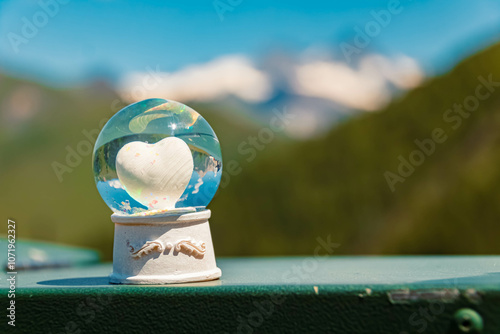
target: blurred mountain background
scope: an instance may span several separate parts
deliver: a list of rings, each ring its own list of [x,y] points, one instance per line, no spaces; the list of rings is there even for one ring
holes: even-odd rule
[[[416,36],[413,41],[421,52],[412,54],[412,40],[405,42],[409,35],[396,38],[395,49],[405,44],[405,52],[385,52],[379,44],[364,48],[351,59],[331,48],[353,40],[353,33],[340,34],[339,41],[297,49],[274,47],[258,55],[233,50],[199,58],[183,49],[187,58],[184,63],[173,56],[172,67],[157,66],[156,60],[125,70],[99,63],[79,72],[68,64],[57,66],[51,60],[52,44],[37,45],[35,40],[16,58],[6,48],[0,55],[0,210],[4,216],[16,220],[18,237],[97,248],[107,260],[111,259],[114,227],[110,220],[111,211],[100,198],[93,180],[92,165],[92,148],[103,123],[127,104],[150,97],[173,99],[188,104],[204,116],[218,135],[222,148],[225,172],[218,193],[210,205],[212,233],[217,256],[313,254],[318,237],[340,244],[335,254],[499,254],[500,216],[500,47],[498,33],[500,10],[494,11],[483,3],[475,9],[497,13],[486,28],[477,30],[446,48],[447,57],[424,55],[452,38],[447,35],[432,41]],[[444,24],[440,15],[413,3],[413,10],[428,18],[429,34],[439,35],[438,21],[461,36],[465,25]],[[237,11],[253,13],[244,3],[227,14],[223,22],[236,25]],[[3,46],[9,46],[7,21],[0,21]],[[460,2],[449,10],[470,13],[470,8]],[[403,13],[409,26],[414,27],[409,6]],[[62,14],[54,17],[54,24],[69,24]],[[277,116],[283,127],[272,131]],[[392,29],[398,30],[397,17],[393,17]],[[373,5],[364,4],[363,11],[369,13]],[[387,2],[380,2],[375,9],[385,8]],[[55,70],[47,76],[45,65]],[[312,17],[318,16],[319,9],[313,9]],[[315,20],[302,22],[313,26]],[[455,105],[465,105],[461,111]]]
[[[285,132],[276,134],[271,142],[259,142],[255,160],[247,161],[253,154],[240,154],[238,147],[252,136],[257,138],[266,121],[250,112],[235,112],[233,101],[221,106],[197,103],[190,104],[205,117],[219,135],[226,169],[230,160],[238,162],[235,175],[227,174],[217,195],[211,204],[213,237],[219,255],[249,255],[308,254],[315,246],[317,237],[329,236],[340,245],[339,254],[462,253],[499,253],[500,209],[500,130],[500,87],[496,88],[456,130],[442,119],[445,111],[474,93],[480,76],[500,82],[500,45],[495,45],[465,60],[449,73],[427,80],[420,86],[400,96],[379,111],[361,114],[343,120],[340,124],[312,139],[298,140]],[[96,135],[102,121],[114,113],[113,104],[121,100],[115,91],[101,81],[80,89],[56,90],[33,83],[2,76],[0,98],[2,102],[1,140],[2,192],[1,210],[18,221],[18,235],[28,238],[54,241],[97,248],[109,259],[111,255],[113,231],[109,209],[100,198],[94,185],[91,167],[91,137]],[[432,138],[432,130],[438,127],[443,128],[448,138],[402,183],[396,183],[392,192],[384,174],[387,170],[397,174],[400,154],[407,159],[417,147],[413,141]],[[55,161],[67,166],[60,183],[53,167]],[[294,108],[292,98],[279,112]],[[67,155],[75,167],[68,166]]]

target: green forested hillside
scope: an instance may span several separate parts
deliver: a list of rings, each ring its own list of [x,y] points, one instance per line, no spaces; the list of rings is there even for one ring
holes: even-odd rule
[[[320,237],[340,244],[337,254],[456,253],[500,253],[500,218],[500,85],[479,89],[478,108],[472,108],[477,87],[490,77],[495,82],[500,82],[500,46],[495,46],[467,60],[445,75],[431,79],[419,88],[402,96],[384,110],[355,117],[341,124],[324,137],[305,142],[292,141],[280,134],[256,151],[255,159],[250,159],[248,136],[256,136],[263,126],[232,110],[193,105],[212,125],[222,144],[226,174],[223,187],[209,206],[213,213],[211,224],[217,255],[245,255],[312,254]],[[4,216],[17,219],[18,237],[47,240],[99,248],[107,259],[111,258],[113,226],[109,218],[111,212],[99,197],[92,178],[91,154],[82,154],[90,141],[84,133],[96,134],[101,120],[111,116],[121,103],[111,90],[100,87],[65,90],[55,90],[8,78],[0,78],[1,121],[0,126],[0,183],[2,187],[0,210]],[[12,111],[12,94],[27,87],[37,92],[36,110],[24,120]],[[401,163],[399,159],[410,161],[410,154],[414,162],[419,157],[425,158],[404,181],[395,183],[393,193],[386,179],[389,171],[394,181]],[[427,143],[440,128],[439,142],[430,156],[413,152],[419,149],[414,140]],[[472,113],[446,111],[465,101]],[[58,178],[53,166],[69,167]],[[73,150],[80,156],[68,158],[68,152]],[[243,141],[247,150],[237,149]]]
[[[312,253],[317,243],[316,238],[331,235],[332,239],[341,244],[337,253],[347,254],[358,253],[380,254],[413,253],[500,253],[500,215],[500,97],[500,46],[497,45],[465,61],[448,74],[430,80],[421,87],[405,95],[380,112],[363,115],[339,126],[324,138],[300,144],[290,144],[287,150],[269,145],[257,160],[243,170],[213,203],[214,217],[226,224],[213,224],[217,245],[228,245],[226,251],[239,254]],[[384,175],[387,171],[397,174],[401,155],[406,161],[418,147],[414,142],[432,138],[434,129],[442,129],[443,133],[432,155],[425,156],[425,161],[403,182],[396,183],[392,192]],[[489,94],[469,116],[462,116],[456,112],[447,110],[458,104],[468,103],[468,108],[473,110],[477,86],[482,84],[478,76],[498,82],[496,87],[478,89],[481,96]],[[419,153],[413,153],[413,161]]]

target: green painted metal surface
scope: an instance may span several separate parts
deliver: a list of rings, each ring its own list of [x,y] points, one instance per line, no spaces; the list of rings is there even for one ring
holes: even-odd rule
[[[15,261],[17,270],[26,270],[48,268],[87,265],[96,263],[100,260],[98,252],[90,249],[35,241],[18,239],[15,243]],[[6,268],[8,259],[7,255],[8,243],[7,238],[4,236],[0,238],[0,250],[5,250],[5,255],[0,260],[0,267]]]
[[[494,333],[500,333],[500,256],[455,257],[333,257],[285,258],[235,258],[219,259],[218,264],[224,273],[221,280],[203,283],[162,286],[133,286],[108,284],[107,276],[111,271],[111,263],[82,267],[20,272],[17,276],[16,299],[16,331],[26,333],[237,333]],[[6,279],[3,277],[0,287],[2,305],[8,305]],[[9,330],[5,316],[1,329]]]

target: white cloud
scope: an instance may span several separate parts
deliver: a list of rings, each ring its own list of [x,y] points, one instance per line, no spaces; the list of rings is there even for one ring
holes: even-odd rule
[[[247,102],[261,102],[269,98],[271,91],[271,84],[266,74],[255,68],[248,58],[236,55],[231,55],[218,58],[205,64],[192,65],[173,73],[161,73],[155,77],[159,83],[154,89],[133,89],[141,84],[149,73],[134,73],[126,77],[121,86],[121,90],[125,99],[134,101],[156,97],[163,97],[169,99],[181,101],[211,101],[220,99],[233,95]]]
[[[121,183],[118,179],[113,179],[115,180],[111,180],[107,181],[108,185],[111,187],[118,189],[124,189],[122,184]]]
[[[282,71],[289,82],[290,92],[298,96],[320,98],[351,109],[370,111],[380,109],[392,99],[393,87],[404,90],[412,88],[420,84],[424,76],[417,63],[411,58],[404,56],[389,58],[379,55],[374,54],[363,57],[355,68],[343,62],[325,58],[303,57],[300,62],[285,62]],[[194,101],[210,102],[234,96],[246,102],[255,103],[267,101],[273,94],[273,74],[260,70],[247,57],[236,55],[228,55],[203,64],[192,65],[176,72],[155,74],[153,79],[151,72],[133,73],[125,77],[121,85],[122,98],[131,101],[136,101],[148,98],[159,97],[185,102]],[[153,86],[150,82],[157,82]]]
[[[423,80],[423,75],[415,61],[407,57],[400,57],[392,60],[379,55],[368,55],[360,61],[358,68],[353,68],[341,62],[321,60],[304,62],[296,67],[294,80],[292,86],[295,92],[300,95],[327,99],[350,108],[372,111],[380,108],[390,101],[391,96],[390,83],[401,89],[408,89],[416,86]]]

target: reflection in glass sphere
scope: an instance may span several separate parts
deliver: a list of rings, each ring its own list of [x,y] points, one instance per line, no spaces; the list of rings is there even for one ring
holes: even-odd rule
[[[222,171],[222,160],[219,142],[214,132],[206,120],[194,110],[178,102],[161,99],[148,99],[128,106],[116,113],[103,128],[95,144],[93,158],[93,166],[94,176],[98,191],[106,203],[115,213],[125,215],[147,215],[167,212],[171,210],[191,211],[203,209],[207,206],[215,194],[220,182]]]

